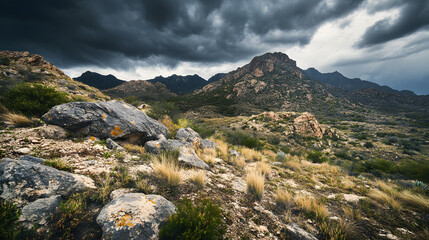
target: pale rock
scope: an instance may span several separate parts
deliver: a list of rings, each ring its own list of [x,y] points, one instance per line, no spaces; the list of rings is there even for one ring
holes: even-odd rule
[[[55,195],[48,198],[40,198],[35,201],[28,204],[22,208],[22,214],[20,217],[19,221],[23,222],[23,225],[27,228],[32,228],[34,224],[41,226],[45,226],[51,218],[55,211],[61,200],[61,195]]]

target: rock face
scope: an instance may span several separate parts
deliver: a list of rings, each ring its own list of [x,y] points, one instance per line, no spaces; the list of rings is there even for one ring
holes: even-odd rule
[[[218,144],[208,139],[204,139],[206,140],[201,140],[200,145],[199,145],[201,149],[216,149],[218,148]]]
[[[19,219],[27,228],[31,228],[34,224],[38,224],[39,226],[43,226],[47,224],[61,200],[61,195],[55,195],[48,198],[41,198],[24,206],[22,210],[22,214]]]
[[[110,138],[109,138],[107,139],[106,140],[106,147],[110,149],[120,151],[124,151],[124,148],[118,144]]]
[[[178,158],[179,164],[186,165],[192,167],[197,167],[197,168],[209,170],[210,168],[208,164],[201,160],[193,149],[187,148],[180,148],[179,156]]]
[[[38,132],[41,137],[53,139],[64,139],[66,138],[68,134],[66,130],[58,126],[52,125],[45,125],[43,126],[38,128],[39,130]]]
[[[12,201],[18,206],[22,206],[39,198],[47,198],[56,195],[67,196],[76,192],[83,191],[88,188],[95,188],[94,181],[88,177],[58,170],[54,168],[30,161],[4,158],[0,160],[0,198],[8,201]]]
[[[97,218],[97,223],[103,228],[103,239],[109,239],[113,240],[118,239],[157,239],[160,225],[173,213],[175,212],[175,206],[163,197],[158,195],[145,195],[141,193],[128,193],[113,200],[103,208]]]
[[[193,143],[197,143],[201,141],[201,139],[200,135],[191,128],[187,127],[189,128],[182,128],[178,130],[175,137],[176,139],[185,141]]]
[[[134,143],[143,143],[149,140],[157,139],[157,136],[161,134],[168,136],[168,131],[167,127],[143,113],[133,106],[120,101],[115,100],[113,101],[92,103],[90,102],[75,102],[63,104],[54,107],[41,118],[47,123],[60,126],[80,136],[94,136],[103,139],[107,138],[118,139],[125,139]]]

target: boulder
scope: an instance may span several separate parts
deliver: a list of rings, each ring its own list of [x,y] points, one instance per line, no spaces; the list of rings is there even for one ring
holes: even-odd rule
[[[41,226],[45,226],[51,218],[55,211],[61,200],[61,195],[55,195],[48,198],[40,198],[35,201],[28,204],[22,208],[22,214],[20,217],[19,221],[21,221],[26,228],[32,228],[34,224]]]
[[[119,151],[125,151],[123,147],[118,144],[110,138],[109,138],[107,139],[106,140],[106,147],[109,149]]]
[[[287,234],[291,239],[304,240],[317,240],[317,238],[303,229],[299,227],[296,223],[287,224],[285,229]]]
[[[112,199],[112,200],[120,197],[129,193],[135,192],[135,189],[127,188],[120,188],[115,190],[110,193],[110,199]]]
[[[324,131],[315,117],[311,114],[307,112],[306,112],[294,119],[293,127],[293,131],[298,135],[314,137],[319,138],[319,139],[323,137],[324,133]]]
[[[194,150],[190,148],[182,147],[179,151],[179,156],[178,158],[179,164],[185,165],[189,167],[196,167],[202,169],[209,170],[210,168],[210,166],[198,157],[198,156]]]
[[[44,159],[32,156],[26,155],[19,157],[19,160],[23,160],[32,162],[35,163],[42,164],[46,161]]]
[[[175,206],[163,197],[158,195],[147,195],[140,193],[129,193],[114,199],[102,209],[96,220],[98,224],[102,227],[103,235],[103,239],[108,239],[113,240],[118,239],[157,239],[160,225],[173,213],[175,212]]]
[[[229,152],[229,154],[236,157],[240,157],[241,155],[238,151],[231,149]]]
[[[52,139],[63,139],[67,138],[68,134],[68,132],[63,128],[59,126],[53,125],[44,125],[36,129],[38,129],[38,134],[42,137]]]
[[[216,149],[218,148],[218,144],[208,139],[205,139],[201,141],[199,147],[202,149]]]
[[[13,201],[16,205],[20,207],[39,198],[47,198],[56,195],[67,196],[73,193],[83,191],[89,188],[95,188],[94,181],[88,177],[63,171],[31,161],[4,158],[0,160],[0,198],[9,201]]]
[[[180,140],[164,139],[166,140],[150,141],[146,142],[144,146],[146,151],[150,153],[158,154],[162,151],[173,151],[177,150],[182,147],[192,147],[192,144],[188,142]]]
[[[189,128],[182,128],[177,131],[175,138],[179,140],[181,140],[192,143],[198,143],[202,140],[201,139],[200,135],[191,128],[187,127]]]
[[[106,102],[74,102],[58,105],[50,109],[42,118],[46,123],[59,126],[68,130],[77,136],[85,137],[86,136],[94,136],[103,139],[109,138],[116,139],[124,139],[132,143],[143,143],[150,140],[155,140],[161,134],[168,137],[168,130],[166,126],[159,122],[149,117],[144,113],[131,105],[120,101],[115,100]]]

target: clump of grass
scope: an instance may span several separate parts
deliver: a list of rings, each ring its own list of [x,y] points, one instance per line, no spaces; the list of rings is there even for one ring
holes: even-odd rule
[[[242,147],[240,150],[241,153],[246,159],[251,160],[261,160],[262,157],[260,153],[257,151],[253,149],[245,147]]]
[[[144,148],[144,147],[132,144],[125,144],[124,147],[128,152],[136,153],[138,154],[142,154],[142,155],[146,153],[145,149]]]
[[[329,218],[329,213],[325,206],[317,202],[315,199],[303,196],[298,196],[295,200],[297,206],[301,208],[308,216],[317,220],[318,221],[324,221]]]
[[[265,176],[268,176],[271,172],[272,169],[271,169],[270,165],[263,161],[259,161],[256,166],[256,169],[260,170]]]
[[[213,165],[215,161],[216,153],[216,149],[203,149],[197,148],[196,151],[197,155],[204,161],[210,165]]]
[[[298,158],[294,156],[289,159],[291,160],[285,160],[283,163],[283,166],[294,171],[299,171],[301,169],[302,165]],[[292,156],[288,154],[286,157],[286,159],[288,159],[288,157],[287,156]]]
[[[15,127],[29,127],[33,126],[33,121],[21,114],[13,113],[10,112],[3,114],[2,117],[3,120],[6,124],[11,125]]]
[[[220,157],[225,158],[228,156],[228,149],[229,151],[228,145],[227,143],[219,139],[210,138],[210,140],[211,140],[218,144],[218,149]]]
[[[394,210],[399,211],[402,209],[402,206],[400,202],[395,199],[393,195],[387,193],[379,190],[377,189],[372,189],[369,194],[369,196],[381,202],[389,204]]]
[[[415,193],[412,192],[408,190],[403,190],[405,191],[402,191],[397,195],[400,200],[406,204],[412,206],[416,208],[421,209],[426,212],[429,212],[429,199],[419,194]]]
[[[277,153],[273,152],[275,151],[264,149],[262,152],[263,155],[268,157],[272,159],[273,160],[275,160],[277,157]]]
[[[235,165],[241,169],[243,169],[245,167],[246,163],[245,158],[242,156],[236,156],[232,157],[234,165]]]
[[[0,201],[0,239],[27,239],[24,235],[23,228],[20,222],[18,221],[21,214],[21,212],[13,203],[1,200]]]
[[[164,180],[171,186],[177,186],[180,184],[181,180],[181,176],[180,169],[178,165],[177,160],[167,154],[163,153],[155,157],[153,164],[153,167],[155,175],[159,178]]]
[[[190,179],[191,182],[195,184],[198,188],[203,188],[205,184],[205,181],[206,175],[204,171],[195,171],[192,175]]]
[[[340,184],[343,189],[352,189],[357,185],[354,182],[347,178],[343,178],[345,179],[342,179]]]
[[[275,201],[277,205],[277,206],[281,207],[285,207],[289,205],[290,201],[292,198],[292,194],[286,189],[282,188],[278,188],[275,195]]]
[[[317,167],[319,172],[324,173],[329,173],[333,175],[338,175],[340,173],[340,169],[339,171],[338,167],[332,165],[326,162],[323,163],[315,166]]]
[[[341,219],[337,221],[324,221],[319,223],[318,226],[320,230],[325,237],[325,239],[345,240],[350,239],[355,239],[357,228],[355,222],[351,221],[345,221]]]
[[[265,178],[264,174],[260,171],[255,169],[249,172],[246,177],[247,188],[247,192],[248,194],[252,194],[259,199],[261,199],[264,191],[264,184]]]
[[[65,161],[61,159],[57,158],[58,159],[47,160],[43,162],[44,165],[52,167],[57,169],[60,170],[71,172],[73,171],[73,167],[70,165]]]

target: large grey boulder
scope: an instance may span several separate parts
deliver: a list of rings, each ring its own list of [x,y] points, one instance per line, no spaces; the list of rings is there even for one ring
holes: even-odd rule
[[[202,140],[201,139],[200,135],[191,128],[187,127],[189,128],[182,128],[177,131],[175,138],[179,140],[181,140],[192,143],[198,143]]]
[[[202,169],[209,170],[210,168],[210,166],[202,160],[201,160],[193,149],[189,148],[180,148],[178,158],[179,164],[185,165],[189,167],[196,167]]]
[[[287,225],[286,226],[286,232],[289,236],[291,239],[304,240],[319,240],[311,234],[306,231],[298,226],[296,223],[292,223]]]
[[[199,147],[202,149],[216,149],[218,148],[218,144],[208,139],[205,139],[201,141]]]
[[[178,150],[182,147],[192,147],[192,144],[188,142],[182,141],[183,140],[163,139],[165,140],[151,141],[146,142],[144,146],[146,151],[150,153],[158,154],[162,152],[163,151],[174,151]]]
[[[89,188],[95,188],[94,181],[88,177],[63,171],[31,161],[4,158],[0,160],[0,198],[9,201],[13,201],[16,205],[20,207],[39,198],[47,198],[56,195],[67,196],[73,193],[83,191]]]
[[[61,200],[61,195],[55,195],[48,198],[40,198],[35,201],[28,204],[22,208],[22,214],[20,217],[19,221],[21,221],[26,228],[32,228],[35,223],[39,226],[45,226],[51,218],[55,211]]]
[[[94,136],[101,139],[110,138],[115,139],[119,138],[128,140],[135,143],[143,143],[149,140],[155,140],[161,134],[168,137],[168,130],[166,126],[159,122],[149,117],[144,113],[131,105],[117,100],[112,101],[91,103],[92,102],[74,102],[58,105],[50,109],[42,118],[46,123],[59,126],[68,130],[72,133],[78,136]]]
[[[98,224],[102,227],[103,235],[103,239],[115,240],[118,239],[157,239],[160,225],[173,213],[175,212],[175,206],[163,197],[158,195],[147,195],[140,193],[129,193],[114,199],[102,209],[96,220]]]

